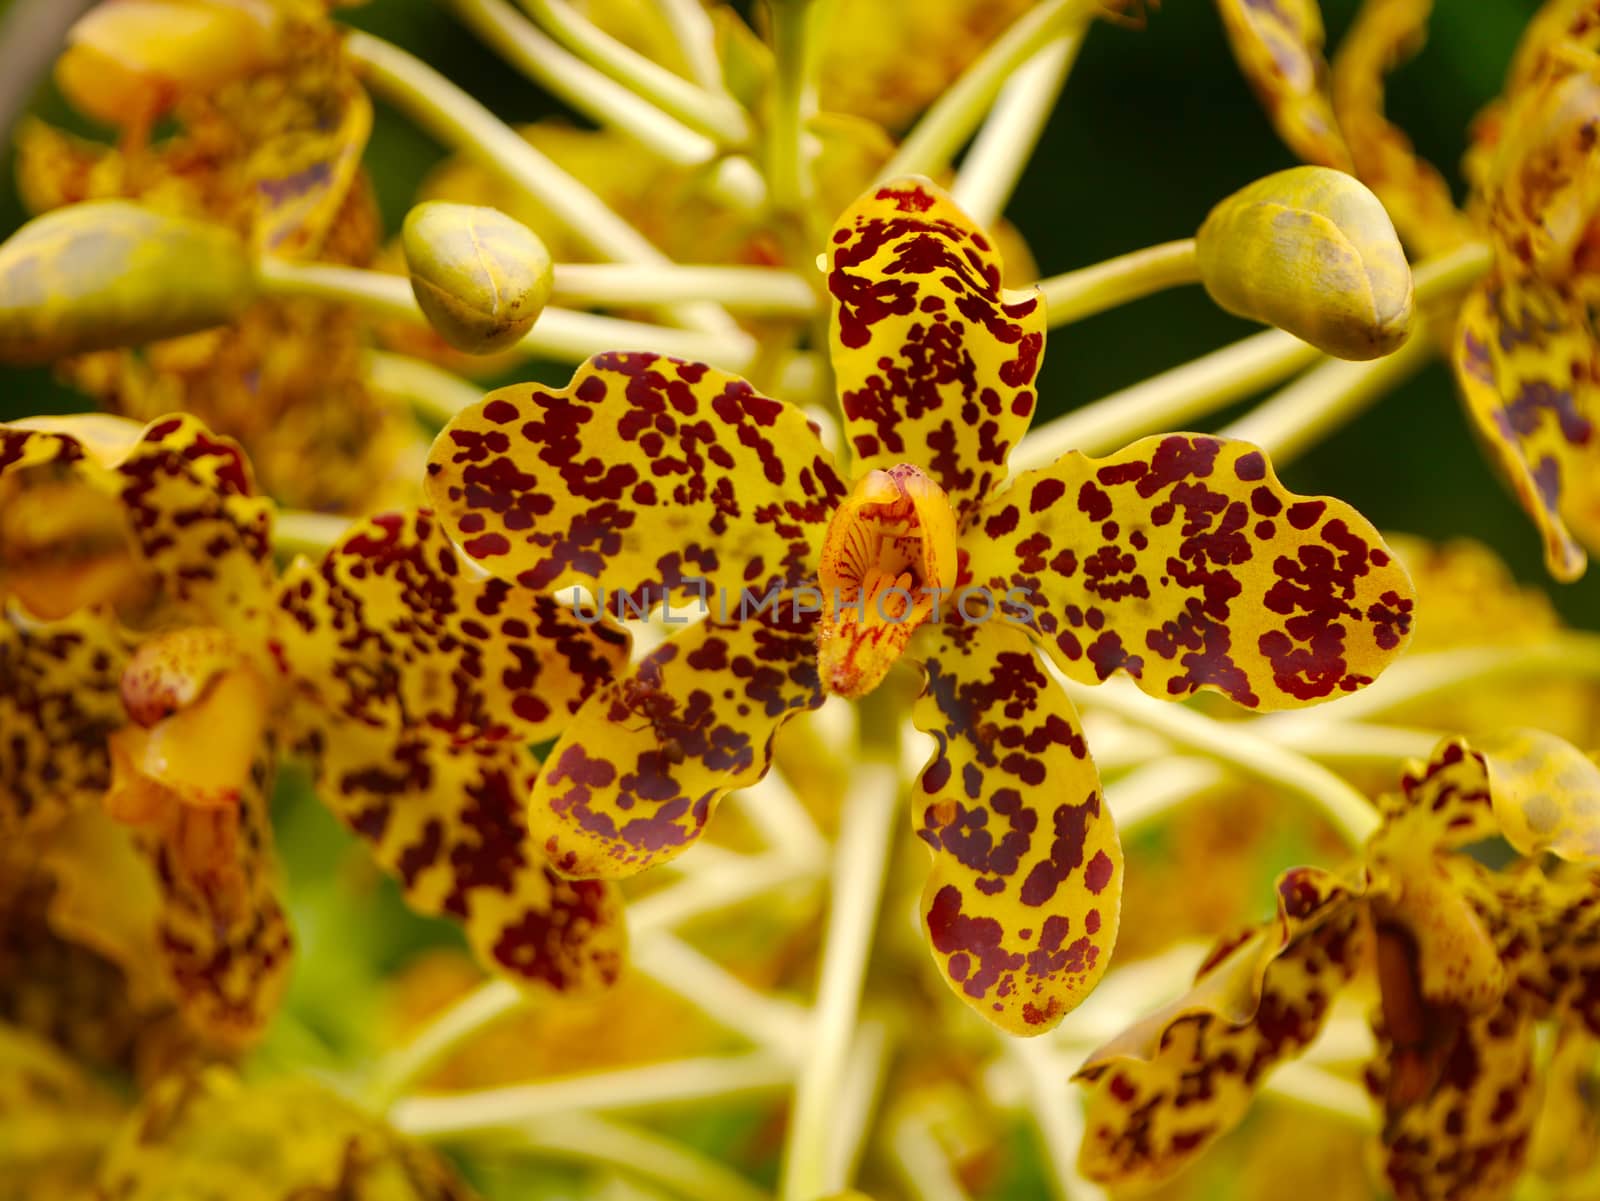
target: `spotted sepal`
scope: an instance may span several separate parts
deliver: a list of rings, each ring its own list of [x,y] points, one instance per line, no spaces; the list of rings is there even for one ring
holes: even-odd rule
[[[908,177],[869,190],[837,220],[829,243],[827,284],[833,300],[831,355],[845,422],[845,436],[861,471],[907,462],[927,472],[963,517],[1005,476],[1007,456],[1030,424],[1036,401],[1034,383],[1042,358],[1047,324],[1043,301],[1035,292],[1008,292],[1001,287],[1003,265],[991,239],[939,188],[921,177]]]
[[[431,732],[457,742],[513,738],[530,744],[554,738],[583,702],[627,660],[626,632],[597,614],[585,620],[549,595],[531,593],[484,574],[459,554],[428,511],[375,516],[351,529],[315,564],[301,559],[284,575],[277,604],[287,619],[276,628],[277,657],[311,701],[341,720],[391,731]]]
[[[807,610],[805,591],[784,595],[740,620],[708,618],[666,641],[588,701],[547,757],[529,806],[528,821],[536,842],[562,873],[578,878],[626,877],[677,856],[696,840],[722,795],[760,780],[769,766],[775,733],[791,715],[818,707],[824,698],[817,670],[815,613]]]
[[[1318,1035],[1334,996],[1356,970],[1362,945],[1356,888],[1341,877],[1314,868],[1297,868],[1279,877],[1277,919],[1218,946],[1201,968],[1191,992],[1140,1021],[1091,1055],[1075,1076],[1088,1087],[1087,1128],[1079,1158],[1080,1169],[1092,1180],[1121,1185],[1149,1185],[1168,1178],[1242,1120],[1267,1071],[1300,1052]]]
[[[1122,670],[1153,696],[1177,700],[1203,688],[1221,692],[1240,705],[1256,709],[1296,708],[1350,692],[1370,683],[1408,642],[1415,596],[1410,579],[1367,520],[1337,499],[1300,497],[1281,485],[1263,451],[1247,443],[1188,433],[1149,437],[1101,460],[1071,451],[1047,467],[1021,475],[980,509],[964,548],[974,585],[988,586],[1007,614],[1030,625],[1067,675],[1091,684]]]
[[[977,1012],[1012,1035],[1048,1032],[1089,993],[1107,968],[1118,929],[1123,863],[1119,841],[1071,700],[1043,668],[1024,630],[995,621],[982,625],[948,623],[924,631],[913,646],[926,671],[926,686],[912,716],[918,728],[933,735],[937,750],[913,787],[913,825],[934,856],[922,901],[925,932],[948,985]]]
[[[435,441],[427,468],[426,495],[451,536],[488,571],[536,591],[595,589],[613,615],[624,600],[647,606],[666,595],[765,593],[771,587],[800,582],[815,566],[817,548],[833,510],[846,490],[813,426],[796,408],[760,395],[743,380],[705,366],[642,352],[599,354],[579,367],[565,390],[525,384],[499,389],[454,417]]]

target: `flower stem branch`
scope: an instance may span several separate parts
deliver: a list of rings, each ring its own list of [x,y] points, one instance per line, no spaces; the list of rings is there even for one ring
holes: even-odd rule
[[[899,811],[899,774],[890,764],[870,759],[858,767],[842,804],[841,823],[835,847],[830,913],[825,935],[810,1046],[796,1087],[780,1191],[783,1201],[809,1201],[844,1188],[849,1181],[830,1177],[837,1169],[829,1154],[835,1143],[835,1104],[848,1069],[861,990],[887,868],[894,820]]]
[[[346,35],[345,52],[362,71],[368,83],[445,144],[465,153],[539,202],[589,250],[607,261],[665,264],[671,260],[630,224],[613,211],[591,189],[546,157],[476,100],[418,58],[383,40],[355,30]],[[737,331],[729,315],[714,308],[696,307],[678,314],[684,321],[700,329],[732,337]]]
[[[817,312],[817,295],[803,276],[787,270],[752,266],[665,266],[614,264],[557,264],[554,269],[553,300],[564,304],[633,307],[643,304],[707,299],[734,310],[773,316],[809,318]]]
[[[529,1121],[551,1119],[577,1110],[636,1111],[777,1092],[791,1084],[793,1066],[769,1052],[759,1051],[742,1055],[694,1057],[512,1086],[435,1096],[412,1096],[398,1102],[390,1111],[391,1125],[405,1133],[419,1137],[446,1138],[513,1129]]]
[[[1013,470],[1024,470],[1047,465],[1071,449],[1099,455],[1119,448],[1135,438],[1156,431],[1185,428],[1193,418],[1204,416],[1289,376],[1322,357],[1315,348],[1282,330],[1268,329],[1152,377],[1040,426],[1025,436],[1010,459]]]
[[[924,114],[879,175],[880,182],[909,174],[935,175],[947,167],[964,142],[972,135],[1002,87],[1027,61],[1061,35],[1083,28],[1099,8],[1100,0],[1049,0],[1027,11],[993,43]]]
[[[888,1064],[890,1044],[887,1028],[882,1021],[866,1020],[859,1025],[840,1094],[835,1100],[834,1142],[830,1150],[830,1174],[834,1179],[853,1180],[857,1174],[868,1137],[872,1130]]]
[[[432,425],[443,425],[457,413],[477,402],[484,394],[484,390],[474,383],[424,360],[390,352],[367,351],[364,360],[364,378],[369,388],[381,395],[407,403],[416,415]]]
[[[947,1154],[939,1142],[927,1117],[919,1113],[908,1113],[893,1121],[889,1135],[889,1149],[901,1177],[916,1201],[970,1201],[969,1196],[956,1176]]]
[[[1326,817],[1352,847],[1359,847],[1379,824],[1376,811],[1368,799],[1331,771],[1250,731],[1243,723],[1215,721],[1193,710],[1146,696],[1132,682],[1117,678],[1091,688],[1057,675],[1081,708],[1101,708],[1158,733],[1180,748],[1198,753],[1307,800]]]
[[[1007,1039],[1007,1050],[1027,1081],[1030,1100],[1028,1110],[1035,1122],[1051,1174],[1057,1201],[1102,1201],[1105,1195],[1101,1189],[1085,1180],[1077,1171],[1076,1158],[1085,1133],[1082,1104],[1069,1080],[1070,1072],[1055,1049],[1045,1039]]]
[[[981,228],[990,228],[1003,213],[1055,106],[1088,29],[1084,26],[1059,36],[1022,65],[1003,86],[993,107],[964,158],[951,192],[955,200]]]
[[[543,32],[505,0],[445,0],[460,20],[482,41],[524,75],[569,106],[603,126],[616,129],[670,163],[689,168],[710,163],[718,152],[718,146],[707,134],[693,130],[640,94],[573,54]]]
[[[1195,239],[1186,238],[1141,249],[1086,268],[1048,278],[1037,285],[1045,301],[1047,317],[1051,328],[1067,324],[1168,288],[1197,282],[1199,278]]]
[[[353,523],[349,517],[298,510],[285,509],[277,511],[274,517],[272,539],[274,550],[285,558],[301,553],[314,558],[322,555],[343,536]]]
[[[371,1108],[378,1113],[386,1112],[398,1098],[447,1060],[458,1048],[498,1022],[527,1007],[533,1002],[530,995],[508,981],[494,980],[471,992],[438,1015],[404,1045],[380,1061],[366,1088],[366,1097]]]
[[[1327,359],[1238,420],[1220,429],[1220,435],[1252,442],[1266,451],[1276,466],[1283,465],[1365,410],[1370,404],[1417,372],[1434,356],[1434,345],[1423,321],[1419,320],[1408,341],[1398,351],[1379,359],[1361,362]]]
[[[709,363],[735,372],[743,369],[754,356],[753,340],[737,329],[730,335],[671,328],[551,307],[544,310],[534,327],[516,346],[522,354],[551,361],[577,363],[594,354],[614,350],[646,350]],[[301,262],[269,257],[259,263],[259,284],[268,295],[309,297],[356,306],[382,317],[426,324],[406,277],[337,265]]]
[[[750,118],[726,92],[710,92],[658,64],[607,34],[571,6],[567,0],[519,0],[522,6],[536,22],[577,55],[693,130],[723,146],[744,146],[751,138]]]
[[[767,133],[767,174],[775,210],[801,220],[809,211],[815,192],[815,181],[805,140],[806,126],[818,107],[812,68],[814,60],[815,11],[821,0],[771,0],[772,37],[776,68]]]
[[[630,957],[632,966],[693,1003],[717,1023],[790,1061],[797,1061],[804,1046],[808,1014],[801,1007],[757,991],[684,942],[667,933],[658,932],[637,941]]]
[[[613,1166],[653,1184],[663,1186],[689,1201],[770,1201],[769,1195],[733,1170],[679,1142],[649,1131],[587,1113],[570,1113],[529,1122],[520,1127],[511,1140],[495,1140],[494,1148],[509,1146],[543,1158]]]
[[[797,861],[787,854],[771,852],[754,856],[742,856],[736,864],[686,876],[683,880],[653,893],[629,906],[628,912],[630,932],[641,938],[648,932],[672,928],[702,913],[735,906],[765,892],[816,879],[815,867]]]
[[[658,0],[658,4],[680,48],[696,82],[710,91],[727,93],[716,48],[716,30],[709,14],[700,0]]]

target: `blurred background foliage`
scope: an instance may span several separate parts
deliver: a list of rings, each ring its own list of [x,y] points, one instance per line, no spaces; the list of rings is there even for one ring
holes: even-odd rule
[[[1167,0],[1140,31],[1106,24],[1093,32],[1007,214],[1030,242],[1043,275],[1192,233],[1215,201],[1244,183],[1296,161],[1277,141],[1229,55],[1216,13],[1208,0]],[[454,925],[415,918],[296,776],[280,787],[277,821],[300,952],[290,1003],[255,1062],[261,1069],[350,1065],[380,1051],[387,1036],[392,972],[434,946],[461,944]],[[1484,463],[1460,414],[1453,381],[1438,362],[1281,473],[1301,493],[1333,493],[1357,505],[1381,527],[1443,540],[1467,535],[1492,545],[1522,580],[1550,591],[1568,621],[1589,626],[1600,612],[1600,567],[1574,586],[1555,585],[1544,575],[1537,533]],[[1427,48],[1390,80],[1389,112],[1463,194],[1459,166],[1473,116],[1499,89],[1513,46],[1538,0],[1448,0],[1437,7]],[[1055,416],[1252,332],[1253,327],[1216,309],[1199,289],[1188,287],[1052,332],[1040,385],[1041,418]],[[513,123],[534,120],[561,110],[482,46],[433,0],[372,0],[339,16],[421,54]],[[438,145],[381,104],[367,155],[388,234],[397,231],[420,177],[443,156]],[[771,1112],[737,1107],[676,1118],[671,1131],[701,1147],[776,1168]],[[575,1196],[577,1176],[565,1170],[487,1157],[465,1165],[491,1198]],[[0,369],[0,419],[82,409],[86,403],[42,370]],[[1228,891],[1264,899],[1274,873],[1295,862],[1326,860],[1299,825],[1273,818],[1249,878]],[[0,45],[0,65],[16,71],[25,58],[40,82],[31,104],[50,121],[91,134],[45,79],[51,46]],[[1032,1137],[1022,1129],[986,1196],[1016,1198],[1046,1195]],[[1364,1195],[1358,1154],[1347,1132],[1335,1131],[1313,1150],[1328,1173],[1350,1177],[1327,1196]],[[1210,1157],[1188,1182],[1188,1196],[1256,1196],[1226,1153]],[[14,190],[9,143],[0,184],[0,236],[26,219]],[[1359,0],[1323,0],[1331,48],[1350,23]],[[1129,843],[1130,854],[1160,861],[1175,834],[1152,831]],[[1268,1110],[1245,1126],[1288,1120],[1293,1116]],[[1282,1176],[1250,1173],[1270,1189]],[[18,0],[0,0],[1,20]]]

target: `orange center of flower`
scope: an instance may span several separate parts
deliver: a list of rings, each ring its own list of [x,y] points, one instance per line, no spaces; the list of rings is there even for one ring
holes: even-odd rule
[[[957,573],[955,517],[945,492],[917,467],[900,463],[887,470],[872,470],[862,477],[834,515],[825,536],[819,569],[822,615],[818,641],[819,670],[824,689],[849,698],[863,696],[879,684],[905,648],[916,628],[945,607]]]

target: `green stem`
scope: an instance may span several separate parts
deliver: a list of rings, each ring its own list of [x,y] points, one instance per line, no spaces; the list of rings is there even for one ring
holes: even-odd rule
[[[1010,460],[1014,471],[1044,466],[1072,449],[1098,455],[1113,450],[1146,433],[1177,429],[1276,383],[1324,358],[1315,348],[1280,330],[1269,329],[1148,379],[1037,428],[1026,436]],[[1425,308],[1441,304],[1482,275],[1490,263],[1486,246],[1474,243],[1419,265],[1414,273],[1417,304]],[[1315,419],[1321,428],[1332,427],[1345,401],[1340,389],[1363,388],[1370,372],[1380,383],[1416,365],[1409,357],[1391,365],[1387,360],[1329,367],[1309,393],[1327,412]],[[1293,431],[1296,408],[1269,400],[1270,417],[1253,427],[1257,433],[1298,450],[1300,443]],[[1413,354],[1422,352],[1420,330],[1407,344]],[[1118,259],[1057,280],[1099,271],[1117,263]],[[1352,391],[1351,406],[1367,398],[1364,392]],[[1253,415],[1231,429],[1251,428]],[[1296,404],[1307,404],[1309,394],[1300,392]]]
[[[718,153],[718,144],[704,133],[692,129],[642,96],[568,51],[536,27],[504,0],[445,0],[465,26],[516,69],[569,106],[603,126],[616,129],[670,163],[693,168],[710,162]]]
[[[1415,374],[1434,356],[1434,346],[1425,321],[1420,319],[1408,340],[1399,350],[1379,359],[1361,362],[1328,359],[1287,386],[1245,416],[1219,430],[1221,436],[1240,439],[1260,446],[1277,466],[1282,466],[1369,407],[1371,403]]]
[[[386,1112],[398,1098],[442,1064],[460,1047],[504,1019],[527,1008],[533,999],[527,993],[507,981],[495,980],[487,983],[455,1003],[433,1019],[404,1045],[379,1062],[366,1088],[366,1097],[371,1108],[378,1113]]]
[[[769,1195],[734,1171],[686,1145],[656,1133],[589,1114],[574,1113],[543,1118],[520,1127],[510,1141],[498,1138],[491,1146],[496,1150],[509,1146],[546,1159],[583,1162],[609,1166],[669,1189],[688,1201],[770,1201]]]
[[[274,517],[272,539],[274,550],[285,558],[301,553],[313,558],[320,557],[343,536],[353,523],[350,517],[297,510],[278,510]]]
[[[383,40],[355,30],[345,36],[345,51],[375,90],[398,106],[443,143],[460,150],[538,202],[587,249],[606,261],[665,264],[672,261],[630,224],[613,211],[591,189],[546,157],[476,100],[418,58]],[[713,307],[697,306],[677,314],[687,323],[704,331],[733,336],[738,331],[729,315]]]
[[[894,1120],[889,1135],[889,1149],[900,1175],[916,1201],[970,1201],[969,1196],[954,1172],[949,1157],[935,1135],[930,1121],[919,1113],[911,1113]]]
[[[1282,331],[1271,328],[1162,373],[1049,422],[1026,435],[1010,459],[1013,471],[1045,466],[1072,449],[1098,455],[1114,450],[1147,433],[1182,429],[1194,418],[1204,416],[1295,373],[1321,356],[1314,347]]]
[[[624,264],[557,264],[554,269],[553,301],[573,306],[634,307],[645,304],[691,300],[709,300],[734,310],[769,316],[809,318],[817,311],[817,296],[807,280],[797,273],[776,268],[749,266],[667,266]]]
[[[583,59],[698,133],[725,147],[747,145],[751,137],[751,123],[745,111],[725,92],[707,90],[665,68],[607,34],[564,0],[519,0],[523,8],[550,33]]]
[[[884,883],[895,818],[899,811],[899,774],[891,765],[870,759],[858,766],[842,804],[841,822],[835,848],[831,900],[808,1054],[796,1085],[779,1195],[786,1201],[810,1201],[845,1188],[849,1181],[837,1178],[830,1152],[835,1142],[835,1103],[846,1075],[864,975]]]
[[[756,348],[750,336],[736,330],[730,335],[671,328],[551,307],[544,309],[534,327],[516,346],[525,355],[556,362],[577,363],[597,353],[616,350],[652,351],[686,359],[707,362],[730,371],[742,371],[752,360]],[[258,280],[267,295],[308,297],[355,306],[378,316],[427,324],[416,302],[409,281],[403,276],[329,264],[299,262],[270,257],[258,262]]]
[[[815,191],[815,182],[805,142],[805,127],[816,110],[815,86],[809,75],[813,9],[818,0],[769,0],[772,20],[772,37],[776,68],[772,94],[767,143],[767,171],[773,205],[780,214],[803,220],[811,207]]]
[[[1129,253],[1086,268],[1045,279],[1037,285],[1045,301],[1048,320],[1052,328],[1067,324],[1168,288],[1198,282],[1195,239],[1189,238],[1160,244]]]
[[[1198,753],[1310,801],[1354,848],[1362,845],[1379,824],[1376,810],[1367,798],[1329,770],[1248,730],[1242,722],[1217,722],[1196,711],[1145,695],[1130,681],[1115,678],[1092,688],[1059,676],[1076,703],[1082,708],[1099,708],[1158,733],[1178,747]]]
[[[1038,1131],[1045,1160],[1050,1166],[1053,1189],[1058,1201],[1101,1201],[1105,1195],[1098,1187],[1085,1180],[1077,1171],[1076,1156],[1086,1132],[1081,1102],[1069,1079],[1070,1073],[1057,1051],[1045,1039],[1007,1040],[1007,1050],[1026,1078],[1030,1100],[1028,1108]]]
[[[1049,119],[1084,40],[1086,26],[1059,36],[1022,65],[1002,88],[993,107],[964,158],[951,192],[954,199],[980,228],[989,229],[1003,213]]]
[[[797,1061],[804,1047],[808,1014],[797,1005],[766,995],[754,989],[687,944],[669,934],[657,932],[644,939],[638,939],[630,957],[632,966],[690,1001],[710,1019],[788,1060]]]
[[[679,882],[661,889],[630,905],[628,909],[629,929],[635,937],[641,938],[650,931],[669,929],[702,913],[732,908],[766,892],[801,884],[814,887],[818,877],[813,866],[796,860],[786,853],[771,852],[754,856],[741,856],[735,864],[689,875]]]
[[[424,360],[389,352],[367,351],[364,361],[364,377],[369,387],[378,394],[407,403],[415,414],[431,425],[439,426],[448,422],[455,414],[479,401],[485,392],[476,384]]]
[[[852,1180],[856,1177],[869,1135],[873,1132],[875,1113],[879,1103],[891,1047],[887,1029],[882,1021],[866,1020],[860,1024],[849,1054],[849,1064],[838,1095],[835,1099],[834,1141],[830,1151],[831,1174],[834,1179]]]
[[[1328,360],[1273,396],[1247,415],[1221,430],[1222,435],[1257,443],[1279,465],[1295,457],[1365,410],[1374,400],[1397,387],[1431,359],[1436,348],[1428,313],[1482,276],[1492,263],[1488,246],[1476,242],[1418,265],[1413,276],[1418,307],[1423,310],[1408,341],[1395,353],[1366,363]]]
[[[955,154],[972,134],[1003,86],[1025,63],[1057,37],[1087,23],[1099,8],[1100,0],[1049,0],[1030,9],[997,39],[923,115],[878,177],[881,183],[907,174],[937,175],[949,166]]]
[[[689,67],[690,73],[701,86],[713,92],[726,93],[726,88],[717,54],[715,27],[701,0],[657,0]]]
[[[519,1085],[436,1096],[414,1096],[401,1100],[390,1111],[390,1123],[405,1134],[429,1138],[450,1138],[518,1128],[524,1123],[566,1115],[578,1110],[637,1111],[774,1093],[790,1086],[793,1066],[766,1051],[734,1056],[688,1058]]]

